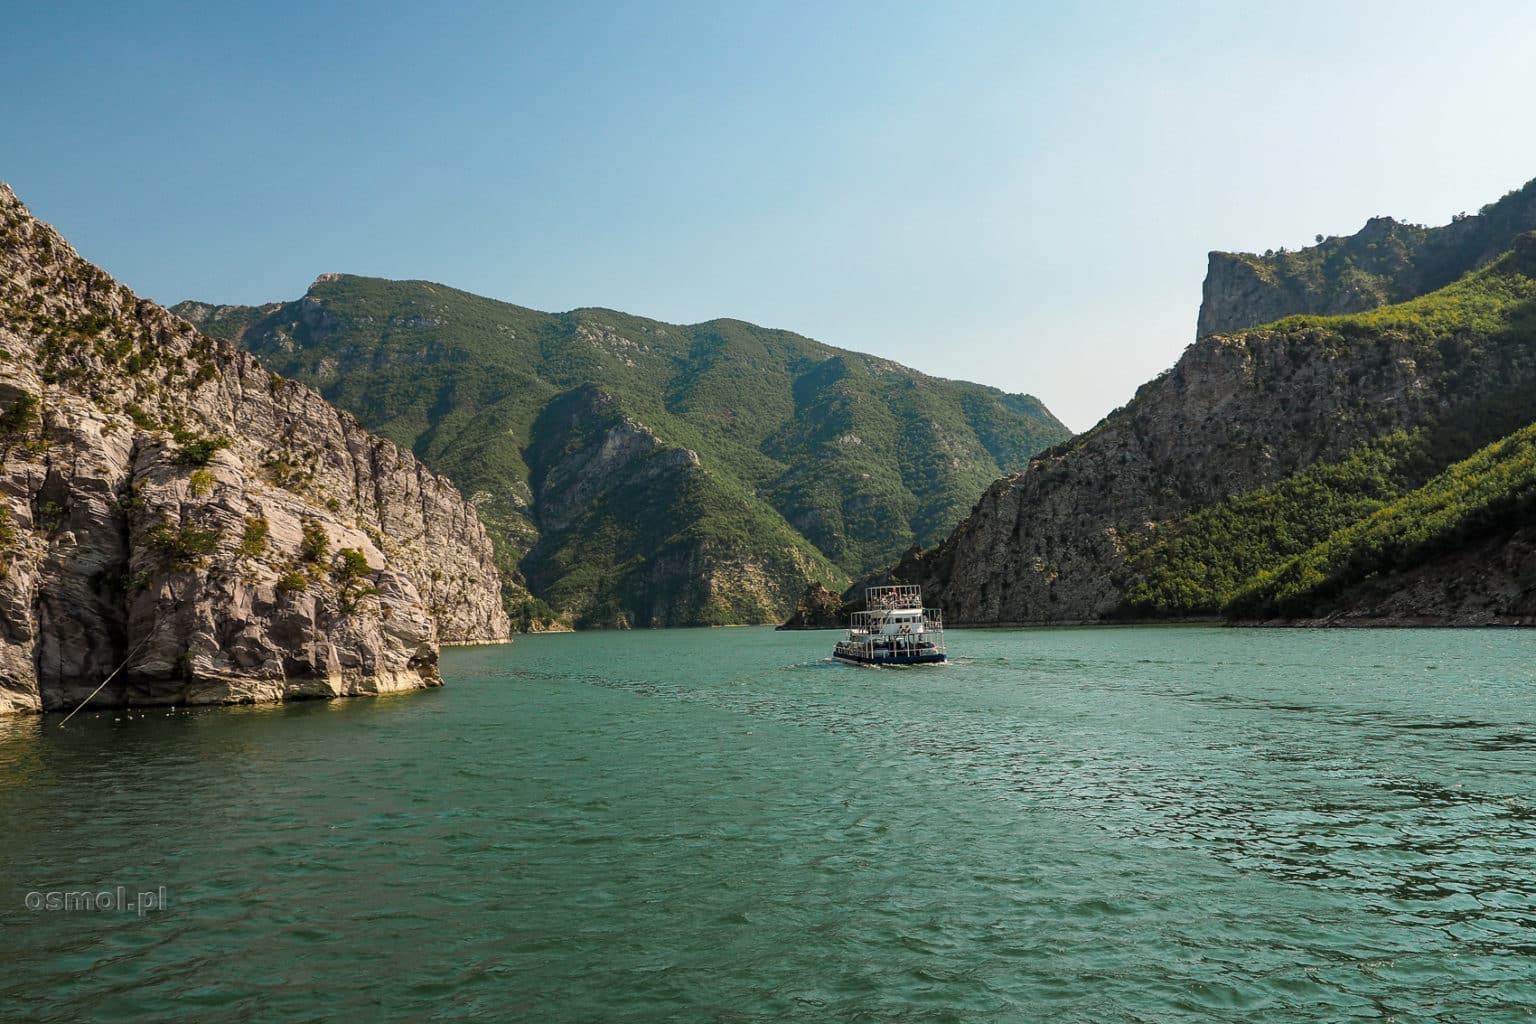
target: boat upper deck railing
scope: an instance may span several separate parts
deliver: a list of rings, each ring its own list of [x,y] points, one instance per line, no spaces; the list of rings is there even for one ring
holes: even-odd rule
[[[898,584],[866,588],[865,595],[866,608],[870,610],[881,610],[903,608],[921,608],[921,586],[913,584]]]

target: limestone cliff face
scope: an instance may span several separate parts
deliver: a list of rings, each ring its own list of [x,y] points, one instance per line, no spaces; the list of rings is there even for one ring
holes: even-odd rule
[[[1042,454],[1026,470],[995,482],[947,541],[932,552],[907,558],[896,572],[901,578],[922,583],[953,623],[1096,621],[1119,612],[1124,598],[1126,541],[1196,508],[1266,485],[1318,460],[1334,457],[1362,440],[1425,422],[1455,404],[1473,402],[1519,381],[1536,379],[1536,359],[1529,345],[1481,346],[1484,340],[1468,335],[1439,348],[1413,348],[1389,333],[1344,340],[1326,329],[1309,327],[1205,337],[1190,347],[1172,370],[1141,388],[1131,403],[1076,440]]]
[[[1362,275],[1355,275],[1331,288],[1319,282],[1289,279],[1277,274],[1262,256],[1214,251],[1209,254],[1197,324],[1197,336],[1238,331],[1298,314],[1339,315],[1365,311],[1392,301],[1384,281]]]
[[[0,711],[70,708],[121,666],[97,703],[212,703],[375,692],[436,684],[439,640],[499,640],[509,633],[488,540],[473,510],[450,484],[301,385],[275,377],[249,355],[201,335],[186,322],[135,295],[77,255],[51,228],[33,219],[8,188],[0,184],[0,560]]]
[[[1424,295],[1503,254],[1520,233],[1536,230],[1536,180],[1469,216],[1459,216],[1448,225],[1432,228],[1399,222],[1389,217],[1374,217],[1354,235],[1330,237],[1300,251],[1264,254],[1210,252],[1196,336],[1239,331],[1298,314],[1331,316],[1359,312]]]

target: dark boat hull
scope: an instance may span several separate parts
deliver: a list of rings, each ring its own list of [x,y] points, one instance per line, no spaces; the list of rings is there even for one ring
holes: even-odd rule
[[[871,657],[860,654],[835,650],[833,657],[845,663],[883,666],[890,665],[908,665],[942,663],[946,660],[946,654],[932,652],[905,654],[891,654],[879,653]]]

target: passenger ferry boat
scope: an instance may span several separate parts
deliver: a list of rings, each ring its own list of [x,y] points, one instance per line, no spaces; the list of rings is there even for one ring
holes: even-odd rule
[[[846,636],[835,645],[834,658],[851,663],[875,665],[905,665],[944,662],[946,659],[941,610],[922,608],[921,588],[916,585],[892,585],[866,588],[866,611],[853,613]]]

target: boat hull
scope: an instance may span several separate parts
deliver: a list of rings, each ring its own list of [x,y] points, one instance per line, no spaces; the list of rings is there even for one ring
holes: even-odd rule
[[[946,662],[946,654],[932,652],[909,654],[877,654],[873,656],[835,650],[833,657],[838,660],[852,664],[874,665],[878,666],[930,664]]]

